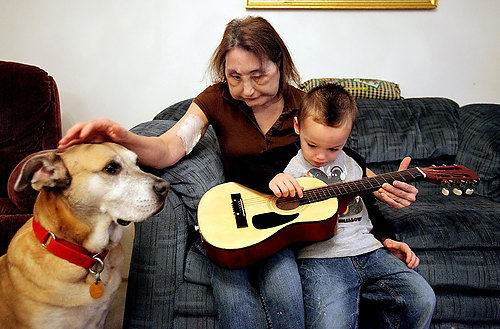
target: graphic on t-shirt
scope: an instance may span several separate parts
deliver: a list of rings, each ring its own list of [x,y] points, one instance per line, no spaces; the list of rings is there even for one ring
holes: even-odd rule
[[[307,172],[307,176],[313,177],[321,180],[327,184],[332,184],[344,181],[346,177],[345,170],[339,166],[333,166],[328,174],[317,168],[312,168]],[[339,218],[345,217],[352,217],[361,213],[363,209],[363,205],[361,197],[357,196],[348,204],[344,213],[339,214]],[[358,221],[362,218],[356,216],[357,220],[351,220],[353,221]],[[339,222],[346,222],[341,220],[339,219]]]

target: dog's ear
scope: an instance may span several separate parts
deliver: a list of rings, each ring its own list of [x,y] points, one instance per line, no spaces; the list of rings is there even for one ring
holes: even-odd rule
[[[63,187],[69,185],[71,180],[68,171],[61,158],[55,151],[47,153],[36,155],[26,161],[21,170],[21,172],[15,183],[14,188],[15,191],[20,191],[26,188],[31,182],[31,186],[36,190],[39,191],[44,187]]]

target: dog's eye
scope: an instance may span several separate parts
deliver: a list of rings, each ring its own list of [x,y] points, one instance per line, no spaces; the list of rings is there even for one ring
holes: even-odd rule
[[[104,169],[105,172],[111,175],[115,175],[119,173],[121,169],[121,165],[115,161],[110,161],[112,162],[108,163]]]

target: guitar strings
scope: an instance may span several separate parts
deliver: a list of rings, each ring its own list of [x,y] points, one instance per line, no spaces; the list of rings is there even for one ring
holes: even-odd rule
[[[294,203],[305,204],[320,201],[334,197],[346,196],[360,191],[360,189],[369,190],[375,190],[382,186],[384,183],[388,183],[393,181],[397,178],[405,180],[409,178],[413,179],[418,176],[419,172],[415,172],[417,168],[414,168],[403,171],[383,174],[354,181],[338,183],[304,191],[303,198],[291,197],[281,200],[280,204],[285,205],[296,204]],[[277,203],[275,202],[280,199],[272,195],[268,197],[255,197],[243,199],[244,204],[248,206],[262,205],[271,202]]]

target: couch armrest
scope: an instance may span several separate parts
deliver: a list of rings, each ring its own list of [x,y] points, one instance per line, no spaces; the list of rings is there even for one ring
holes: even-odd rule
[[[193,238],[194,227],[197,223],[196,212],[199,200],[208,189],[224,181],[220,152],[214,130],[210,127],[191,153],[173,166],[160,170],[143,168],[169,181],[171,185],[165,209],[160,213],[144,222],[135,225],[135,236],[129,275],[124,323],[124,327],[143,328],[161,328],[172,322],[174,315],[174,300],[177,289],[185,280],[185,262],[190,244]],[[175,124],[173,120],[153,120],[134,127],[132,131],[138,134],[148,136],[159,136]]]
[[[43,70],[35,66],[11,62],[0,61],[0,109],[2,121],[0,132],[0,178],[0,197],[7,197],[7,182],[9,175],[16,165],[26,156],[35,152],[46,149],[56,148],[62,133],[58,90],[55,80]],[[32,202],[28,208],[32,208]]]
[[[153,120],[171,120],[178,121],[184,115],[188,108],[191,104],[194,98],[190,98],[176,103],[166,108],[155,116]]]
[[[477,194],[489,197],[496,201],[500,201],[500,105],[496,104],[471,104],[460,108],[459,112],[460,118],[460,131],[461,135],[460,142],[456,158],[456,162],[466,166],[475,171],[479,176],[481,180],[479,184],[475,189]]]

